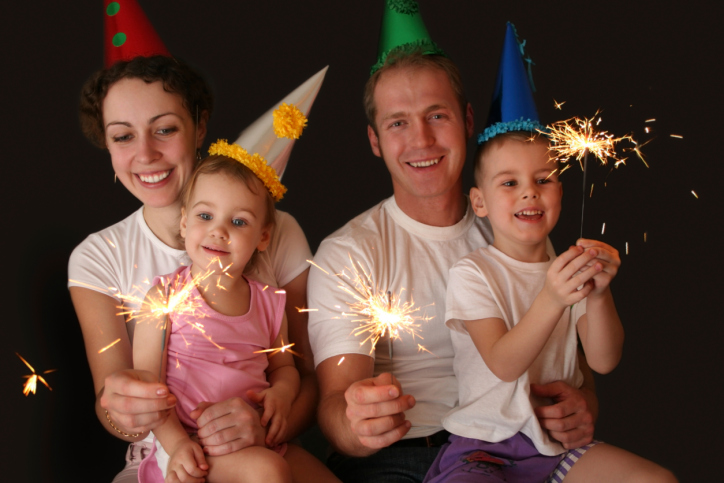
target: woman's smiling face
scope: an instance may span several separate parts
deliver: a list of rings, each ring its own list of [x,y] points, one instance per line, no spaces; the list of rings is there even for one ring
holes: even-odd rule
[[[176,203],[181,189],[193,170],[196,150],[200,146],[205,134],[205,123],[201,122],[197,128],[188,110],[184,107],[180,96],[165,91],[160,81],[148,83],[136,78],[125,78],[115,83],[109,90],[103,102],[103,118],[107,145],[117,177],[128,190],[145,205],[156,208],[166,207]]]

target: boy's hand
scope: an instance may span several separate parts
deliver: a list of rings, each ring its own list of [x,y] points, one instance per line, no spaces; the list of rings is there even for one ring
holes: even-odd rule
[[[570,248],[555,259],[548,270],[546,281],[543,291],[557,305],[562,308],[575,304],[587,296],[594,288],[592,278],[603,269],[602,263],[594,260],[598,253],[595,249],[584,250],[582,246],[575,246]]]
[[[208,473],[209,466],[206,462],[202,449],[198,444],[189,439],[187,439],[176,446],[170,455],[165,483],[203,483]]]
[[[265,442],[268,447],[272,447],[287,440],[287,420],[291,410],[291,403],[293,398],[272,387],[257,393],[251,390],[247,392],[247,397],[252,401],[262,406],[263,410],[261,418],[261,423],[262,427],[267,427],[267,434]]]
[[[603,293],[608,289],[611,282],[616,275],[621,264],[619,252],[611,246],[603,242],[587,239],[579,239],[575,244],[589,251],[595,250],[597,254],[593,264],[598,263],[603,267],[592,279],[593,283],[593,288],[590,295],[599,295]]]

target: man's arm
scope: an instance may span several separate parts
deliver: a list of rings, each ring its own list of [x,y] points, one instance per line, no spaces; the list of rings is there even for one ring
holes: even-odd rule
[[[320,389],[320,401],[317,418],[321,429],[334,448],[339,452],[350,456],[361,457],[371,455],[381,448],[386,447],[399,440],[409,431],[411,423],[405,419],[404,412],[414,406],[415,400],[411,395],[403,395],[399,382],[390,374],[382,374],[373,378],[374,361],[372,357],[356,354],[346,354],[340,365],[338,357],[326,359],[317,366],[317,373]]]

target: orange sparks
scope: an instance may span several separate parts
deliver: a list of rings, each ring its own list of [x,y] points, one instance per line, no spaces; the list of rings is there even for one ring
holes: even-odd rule
[[[337,366],[341,365],[345,358],[344,355],[339,361],[337,365],[339,365]]]
[[[277,348],[273,348],[255,351],[254,353],[269,353],[269,357],[272,357],[277,354],[281,352],[281,353],[288,352],[301,358],[305,358],[303,355],[290,349],[296,343],[292,343],[284,345],[284,341],[282,339],[282,346]]]
[[[418,352],[419,352],[423,351],[428,353],[432,355],[434,355],[433,353],[426,348],[420,344],[418,342]]]
[[[560,102],[561,103],[557,102],[554,98],[554,105],[555,109],[562,110],[562,106],[566,103],[566,101]]]
[[[320,267],[320,266],[311,260],[306,260],[306,261],[320,270],[326,274],[329,275],[329,272],[328,272]]]
[[[670,134],[670,137],[679,139],[683,139],[683,136],[675,134]]]
[[[107,242],[114,248],[116,248],[115,244],[113,244],[109,238],[105,237],[104,237]]]
[[[116,344],[122,339],[120,337],[113,342],[103,348],[98,351],[99,354],[107,350]]]
[[[623,141],[637,145],[630,135],[619,137],[594,129],[601,121],[600,116],[594,123],[597,113],[590,119],[576,117],[556,122],[546,127],[548,132],[540,131],[548,136],[550,141],[549,152],[550,159],[561,163],[567,163],[572,159],[577,160],[583,169],[583,157],[588,152],[595,156],[605,166],[610,159],[617,163],[622,162],[616,151],[616,145]],[[638,156],[643,160],[642,155],[637,151]]]
[[[602,229],[601,234],[603,235],[605,232],[606,227],[606,223],[604,222],[602,226]]]
[[[39,381],[45,385],[48,389],[52,391],[52,389],[42,376],[36,373],[34,368],[18,353],[16,351],[16,354],[21,360],[32,372],[33,374],[22,376],[27,379],[24,385],[23,389],[23,393],[26,397],[30,393],[36,394],[37,386],[37,382]],[[43,372],[43,374],[50,373],[56,371],[56,369],[52,369]]]
[[[296,309],[299,313],[312,312],[318,312],[319,309],[307,308],[301,308],[295,307]]]
[[[697,199],[699,198],[697,193],[693,190],[691,192],[693,196]]]

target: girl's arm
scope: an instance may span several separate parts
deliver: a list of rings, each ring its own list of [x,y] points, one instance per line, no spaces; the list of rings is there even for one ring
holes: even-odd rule
[[[165,384],[161,384],[153,374],[133,369],[132,351],[125,320],[119,313],[119,302],[113,297],[90,289],[74,286],[69,291],[82,330],[86,352],[92,374],[96,397],[95,409],[97,417],[105,429],[115,437],[128,441],[137,441],[142,439],[153,429],[163,422],[169,416],[169,409],[175,405],[175,397],[169,393]],[[112,425],[108,422],[106,410]]]
[[[291,411],[288,419],[287,432],[291,440],[300,435],[315,422],[315,415],[319,399],[319,392],[311,347],[308,334],[308,312],[299,312],[298,308],[307,307],[307,282],[309,269],[307,269],[283,287],[286,293],[286,302],[285,311],[288,322],[288,328],[289,342],[296,345],[292,348],[304,357],[294,357],[294,362],[300,376],[300,390],[292,405]]]
[[[292,353],[285,352],[269,353],[268,358],[269,364],[266,371],[270,388],[260,392],[257,401],[263,405],[263,413],[261,419],[262,426],[266,426],[271,421],[267,431],[266,444],[272,446],[288,440],[287,422],[291,409],[292,403],[298,395],[300,384],[299,374],[295,368]],[[287,333],[287,321],[284,315],[279,333],[272,346],[276,348],[282,347],[288,340]]]
[[[511,382],[519,378],[537,358],[557,324],[565,308],[585,298],[592,289],[592,285],[587,283],[601,268],[596,263],[579,273],[596,255],[594,251],[585,251],[580,247],[572,247],[554,261],[548,271],[545,284],[527,312],[514,327],[508,331],[502,319],[492,318],[470,321],[464,321],[466,328],[486,364],[497,377],[504,381]],[[576,289],[582,285],[581,291]]]

